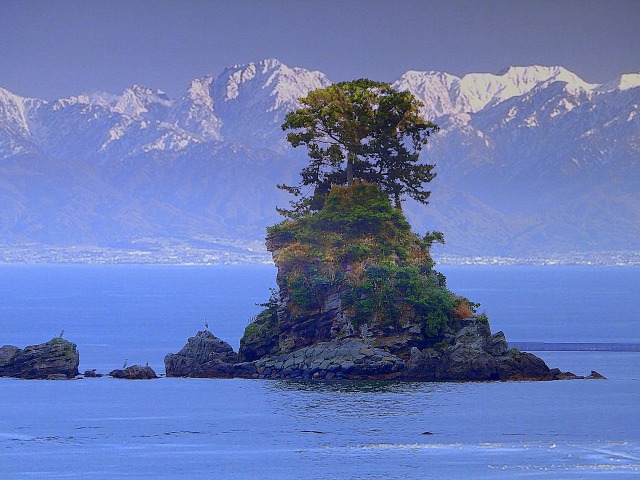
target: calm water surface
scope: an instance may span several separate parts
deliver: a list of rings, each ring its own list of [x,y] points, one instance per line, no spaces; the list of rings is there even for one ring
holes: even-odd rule
[[[640,472],[640,353],[546,352],[540,354],[550,365],[583,374],[595,369],[609,377],[607,381],[479,383],[395,383],[361,382],[305,383],[274,381],[178,379],[132,382],[103,378],[61,382],[0,379],[0,478],[276,478],[280,479],[387,478],[637,478]],[[65,337],[78,344],[82,369],[95,368],[102,372],[121,366],[125,358],[131,364],[148,362],[161,373],[164,354],[177,351],[207,320],[215,333],[236,347],[248,319],[261,309],[253,304],[266,300],[276,272],[272,267],[0,266],[0,344],[26,345],[46,341],[65,328]],[[451,289],[481,303],[489,315],[493,330],[504,330],[513,341],[640,341],[638,319],[632,310],[640,283],[640,268],[442,267]]]

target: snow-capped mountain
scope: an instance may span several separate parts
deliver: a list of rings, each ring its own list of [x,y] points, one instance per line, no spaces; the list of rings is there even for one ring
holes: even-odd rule
[[[476,113],[488,107],[496,105],[511,98],[521,96],[542,85],[563,81],[572,90],[578,91],[591,90],[594,86],[583,81],[576,75],[561,67],[529,66],[531,67],[510,67],[501,74],[479,73],[468,74],[461,78],[447,73],[408,71],[392,84],[394,88],[401,91],[409,91],[425,105],[421,113],[427,118],[432,118],[461,113]]]
[[[181,98],[172,100],[160,89],[135,85],[118,94],[96,93],[48,101],[21,97],[0,88],[0,245],[32,242],[58,244],[128,244],[151,238],[189,240],[216,237],[261,239],[265,226],[279,220],[273,207],[286,203],[286,197],[274,187],[281,182],[295,183],[306,154],[288,147],[280,126],[288,112],[298,107],[298,98],[332,83],[322,72],[288,67],[275,59],[227,67],[219,76],[207,75],[192,81]],[[444,230],[450,253],[479,254],[527,254],[537,251],[640,249],[640,197],[636,192],[640,179],[640,73],[625,74],[603,85],[589,84],[563,67],[511,67],[498,74],[474,73],[459,77],[447,73],[407,71],[392,86],[412,93],[423,103],[422,114],[442,127],[423,155],[438,167],[430,206],[408,204],[407,209],[417,230]]]
[[[176,106],[172,114],[172,118],[177,126],[187,131],[197,134],[204,140],[218,141],[222,140],[221,130],[222,124],[221,120],[217,117],[214,108],[214,102],[212,97],[211,86],[213,82],[213,77],[209,75],[199,79],[194,79],[186,93],[181,100]]]
[[[327,86],[331,83],[325,74],[300,68],[291,68],[274,59],[268,59],[261,62],[235,66],[225,69],[213,86],[213,97],[219,117],[222,121],[222,133],[224,138],[231,141],[237,141],[258,147],[273,146],[282,142],[283,137],[280,127],[284,120],[284,116],[290,111],[299,107],[298,98],[304,97],[310,91]]]

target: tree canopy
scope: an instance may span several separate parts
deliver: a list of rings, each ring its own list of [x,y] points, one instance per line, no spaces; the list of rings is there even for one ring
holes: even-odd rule
[[[429,136],[439,129],[436,125],[422,118],[419,113],[420,102],[409,92],[400,92],[391,88],[390,84],[363,79],[338,83],[325,88],[312,91],[305,97],[300,99],[301,108],[288,114],[282,127],[285,131],[289,130],[287,139],[293,147],[307,146],[310,163],[301,172],[302,182],[297,186],[278,186],[303,199],[291,202],[292,210],[279,209],[284,215],[294,216],[321,209],[332,185],[341,184],[353,185],[355,178],[376,184],[394,201],[396,207],[400,208],[403,197],[407,196],[426,204],[430,193],[423,186],[434,178],[433,165],[419,162],[419,155]]]

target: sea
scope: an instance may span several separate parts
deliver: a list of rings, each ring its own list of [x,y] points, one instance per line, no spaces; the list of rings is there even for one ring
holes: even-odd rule
[[[162,378],[143,382],[107,378],[52,381],[0,378],[0,479],[475,479],[628,479],[640,477],[640,352],[581,351],[536,351],[550,366],[584,375],[596,370],[608,379],[543,382],[416,383],[412,382],[244,380]],[[23,346],[45,342],[60,334],[78,345],[81,371],[95,369],[101,374],[129,364],[150,365],[159,375],[164,373],[163,356],[176,352],[207,322],[211,331],[237,348],[244,329],[276,284],[274,266],[0,265],[0,344]],[[503,330],[509,342],[640,343],[640,267],[562,266],[440,266],[451,290],[481,304],[495,332]]]

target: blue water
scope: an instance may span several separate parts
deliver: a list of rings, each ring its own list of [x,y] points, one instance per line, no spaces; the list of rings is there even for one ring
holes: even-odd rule
[[[156,266],[12,265],[0,266],[0,343],[21,346],[48,341],[65,329],[64,337],[77,344],[80,351],[80,370],[91,369],[106,371],[121,367],[127,358],[129,364],[148,364],[158,372],[164,372],[163,358],[166,354],[180,350],[188,338],[204,328],[205,318],[214,333],[237,349],[243,332],[250,318],[263,309],[255,304],[268,301],[270,287],[275,287],[275,268],[270,266],[191,267],[187,266]]]
[[[301,383],[283,381],[178,379],[132,382],[103,378],[61,382],[0,379],[0,478],[239,478],[316,479],[569,478],[638,478],[640,471],[640,353],[544,352],[539,354],[552,366],[582,374],[594,369],[610,378],[606,381],[479,383],[390,383],[368,382]],[[82,369],[96,368],[102,372],[122,366],[122,362],[148,364],[161,373],[164,354],[177,351],[207,320],[214,333],[236,346],[249,317],[260,311],[254,303],[266,300],[276,272],[270,267],[0,266],[0,344],[26,345],[46,341],[65,329],[64,337],[78,344]],[[639,268],[563,267],[442,267],[451,289],[481,303],[489,315],[493,330],[504,330],[509,341],[574,341],[639,342],[640,323],[634,308],[640,284]]]
[[[553,266],[549,267],[516,266],[512,267],[487,266],[479,267],[461,266],[437,267],[447,276],[448,286],[451,290],[481,304],[480,310],[488,314],[493,331],[504,330],[508,340],[518,341],[567,342],[621,342],[640,343],[640,322],[634,304],[640,296],[640,267]]]

